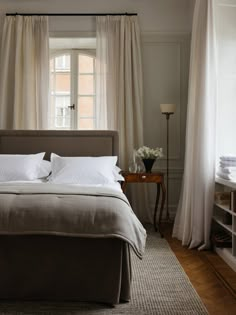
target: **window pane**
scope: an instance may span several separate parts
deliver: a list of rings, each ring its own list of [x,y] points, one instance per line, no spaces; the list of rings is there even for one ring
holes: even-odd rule
[[[50,98],[50,106],[51,104],[54,108],[54,96],[51,95]]]
[[[88,56],[82,55],[80,55],[78,56],[79,60],[78,64],[79,68],[79,73],[93,73],[94,71],[93,62],[93,58]]]
[[[70,69],[70,55],[61,55],[63,56],[56,57],[55,60],[55,66],[56,70],[62,70],[67,71],[65,70],[69,71]]]
[[[70,119],[68,118],[60,117],[56,117],[55,127],[57,128],[66,129],[70,129]]]
[[[56,82],[55,87],[56,91],[68,92],[69,94],[70,90],[70,74],[68,73],[57,73],[56,75],[55,73],[55,78]]]
[[[50,74],[50,84],[51,92],[52,92],[54,87],[54,83],[55,75],[54,74]]]
[[[68,108],[68,107],[70,104],[70,96],[58,96],[58,95],[55,97],[56,101],[56,106],[59,107],[64,107]]]
[[[79,97],[78,100],[79,108],[79,116],[82,117],[93,117],[94,114],[93,109],[93,97]]]
[[[70,126],[70,110],[69,110],[68,106],[70,103],[70,97],[68,96],[56,96],[55,99],[55,124],[56,128],[69,128]]]
[[[56,116],[55,125],[56,128],[69,129],[70,129],[70,117],[58,116]]]
[[[50,59],[50,92],[51,96],[50,111],[50,128],[70,129],[71,121],[71,111],[67,108],[71,103],[71,74],[70,72],[71,58],[70,54],[63,54],[59,56]]]
[[[63,117],[56,117],[56,124],[55,122],[56,127],[62,127],[63,123]]]
[[[95,125],[95,114],[96,114],[94,106],[95,92],[95,58],[92,56],[87,56],[86,53],[68,51],[67,53],[63,53],[60,55],[55,56],[50,59],[50,107],[50,128],[68,129],[76,127],[79,129],[94,129]],[[76,111],[70,111],[68,108],[73,98],[77,98],[77,103],[75,100]],[[71,69],[73,64],[78,64],[78,67]],[[75,121],[74,117],[77,117],[77,121]]]
[[[50,70],[51,72],[54,71],[54,59],[50,59]]]
[[[79,129],[94,129],[94,120],[92,119],[80,119],[79,122]]]
[[[92,75],[79,75],[78,89],[79,95],[85,94],[83,95],[89,95],[94,93],[94,76]]]

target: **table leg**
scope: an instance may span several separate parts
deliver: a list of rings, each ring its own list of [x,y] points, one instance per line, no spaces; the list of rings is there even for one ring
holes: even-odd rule
[[[158,206],[160,193],[160,185],[161,184],[157,183],[157,190],[156,199],[154,211],[154,218],[153,223],[155,231],[157,231],[156,217],[157,213]]]
[[[161,185],[162,195],[161,204],[159,216],[158,224],[161,236],[162,238],[163,236],[163,234],[161,232],[161,227],[162,215],[164,207],[166,195],[166,191],[164,183],[162,181]]]
[[[125,182],[127,181],[122,181],[121,186],[121,190],[122,188],[123,193],[125,193],[127,183]]]

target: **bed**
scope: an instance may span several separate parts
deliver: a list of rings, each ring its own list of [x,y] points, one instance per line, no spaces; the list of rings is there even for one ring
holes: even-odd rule
[[[51,188],[47,186],[39,191],[33,186],[24,187],[13,185],[1,185],[0,190],[0,299],[67,300],[100,302],[114,305],[130,299],[131,279],[132,275],[130,255],[131,247],[140,259],[143,255],[146,235],[142,226],[132,211],[124,194],[117,192],[111,192],[104,196],[103,187],[96,188],[94,192],[82,187],[79,194],[75,188],[67,187]],[[39,152],[46,152],[45,158],[49,159],[52,152],[62,156],[113,156],[118,155],[118,134],[114,131],[11,131],[1,130],[0,135],[0,154],[33,154]],[[91,223],[91,219],[81,219],[87,215],[78,214],[77,205],[83,207],[85,200],[94,200],[95,208],[102,209],[107,206],[114,208],[117,214],[102,218],[102,211],[96,212]],[[70,204],[70,211],[63,215],[63,225],[66,221],[66,228],[60,229],[61,220],[58,214],[51,216],[54,210],[48,213],[47,205],[51,210],[51,204],[55,205],[55,198],[65,200],[65,204]],[[23,198],[28,206],[23,209],[24,217],[19,216],[22,212],[18,210],[19,198]],[[57,226],[57,230],[52,230],[48,223],[52,221]],[[45,207],[41,209],[41,203],[46,203]],[[29,216],[24,214],[27,207]],[[40,203],[39,207],[35,200]]]

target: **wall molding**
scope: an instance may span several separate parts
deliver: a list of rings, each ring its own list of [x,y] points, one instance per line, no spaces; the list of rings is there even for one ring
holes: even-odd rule
[[[181,180],[183,175],[184,169],[182,168],[169,168],[169,179],[176,178],[180,178]],[[158,171],[164,173],[165,175],[167,171],[166,168],[162,167],[164,168],[153,169],[153,172],[157,171],[158,173]]]
[[[187,41],[185,42],[190,42],[191,38],[191,32],[167,32],[149,31],[143,31],[145,32],[141,32],[141,38],[143,42],[147,41],[151,41],[170,42],[182,42]]]
[[[178,205],[184,171],[185,140],[186,124],[186,115],[188,88],[188,79],[191,33],[189,32],[143,32],[141,37],[143,53],[144,71],[144,104],[145,108],[144,115],[144,134],[145,144],[152,146],[163,146],[165,155],[166,145],[166,119],[161,115],[158,103],[165,102],[176,102],[177,106],[177,110],[174,116],[170,118],[169,159],[169,211],[171,219],[174,219]],[[156,192],[155,186],[148,185],[148,194],[149,192],[148,207],[151,214],[154,211]],[[166,183],[166,155],[154,165],[153,171],[159,171],[164,173]],[[164,208],[163,215],[163,221],[165,220],[166,208]]]
[[[151,32],[142,32],[141,40],[143,49],[148,47],[152,47],[158,51],[159,47],[168,51],[169,46],[171,51],[175,49],[177,53],[176,58],[176,68],[175,70],[178,77],[178,86],[175,87],[178,94],[177,99],[175,96],[175,101],[177,104],[177,111],[175,114],[175,120],[174,122],[175,126],[171,125],[171,119],[170,122],[170,129],[175,136],[175,141],[169,146],[175,146],[174,151],[170,152],[169,156],[169,160],[173,160],[173,164],[176,161],[182,162],[184,158],[185,130],[186,112],[187,98],[186,94],[188,78],[188,74],[189,52],[190,48],[191,32]],[[159,126],[161,123],[161,129],[165,131],[166,125],[166,121],[166,119],[159,120]],[[164,140],[162,140],[165,146]]]
[[[169,196],[173,191],[173,186],[177,185],[180,189],[182,181],[184,169],[182,168],[173,168],[169,169]],[[174,202],[169,203],[169,209],[170,219],[173,220],[175,216],[178,205],[179,200],[178,196],[177,199],[175,196],[174,201]],[[150,202],[149,203],[149,209],[151,209],[151,211],[154,211],[155,204],[154,199]],[[165,221],[166,211],[166,206],[165,204],[163,211],[162,221],[164,222]],[[164,169],[159,168],[159,169],[155,171],[162,171],[165,175],[166,173],[166,169],[162,168]],[[159,202],[159,208],[158,206],[157,218],[159,215],[160,203],[160,199]],[[154,194],[156,194],[156,192],[154,189]],[[153,170],[154,173],[155,170]],[[166,180],[166,175],[165,178]],[[172,185],[172,190],[171,188]]]

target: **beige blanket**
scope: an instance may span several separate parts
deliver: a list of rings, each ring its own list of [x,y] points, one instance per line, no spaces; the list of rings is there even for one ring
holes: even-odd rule
[[[0,234],[5,234],[10,235],[17,234],[50,234],[72,236],[102,238],[109,238],[114,237],[122,239],[129,243],[139,258],[141,258],[144,252],[146,236],[146,231],[133,212],[125,195],[122,193],[113,189],[101,187],[81,187],[73,185],[59,185],[42,183],[44,184],[18,184],[0,185]]]

